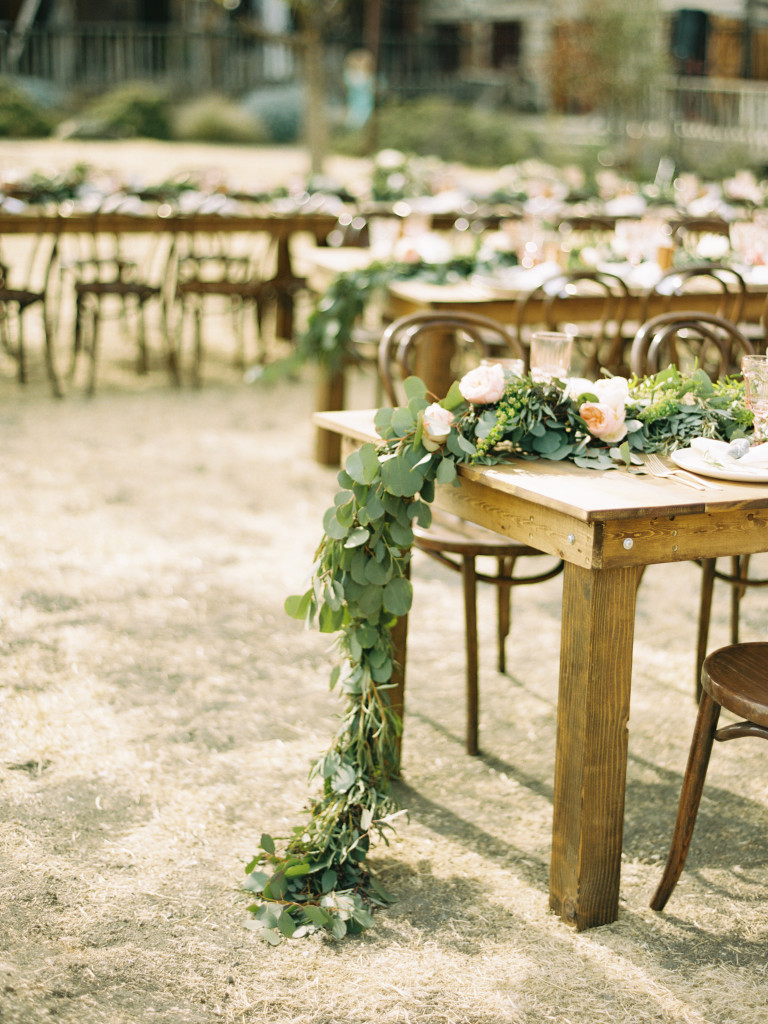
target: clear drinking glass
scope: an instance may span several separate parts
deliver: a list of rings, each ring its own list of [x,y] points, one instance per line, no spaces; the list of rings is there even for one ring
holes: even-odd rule
[[[554,378],[564,379],[569,372],[572,351],[573,337],[571,333],[557,332],[534,332],[531,337],[530,348],[530,365],[532,378],[536,381],[548,381]]]
[[[741,367],[745,388],[745,400],[747,407],[754,413],[754,443],[761,443],[768,440],[768,355],[744,355],[742,359]]]

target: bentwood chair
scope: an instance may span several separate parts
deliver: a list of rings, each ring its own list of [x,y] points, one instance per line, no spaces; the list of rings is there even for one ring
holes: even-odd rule
[[[716,292],[718,299],[715,313],[737,325],[742,321],[747,292],[747,284],[741,273],[734,267],[724,263],[698,263],[687,267],[669,270],[641,296],[641,321],[648,320],[652,305],[658,311],[669,312],[671,298],[689,294],[692,309],[697,308],[696,293],[703,290]]]
[[[165,348],[165,361],[172,380],[178,384],[176,356],[168,323],[168,269],[173,260],[174,240],[170,233],[158,232],[151,235],[145,251],[129,255],[124,251],[125,240],[117,233],[105,233],[98,239],[92,234],[84,242],[86,250],[63,262],[63,274],[72,276],[75,301],[75,319],[69,379],[74,379],[81,356],[86,355],[89,365],[86,392],[91,395],[95,392],[102,322],[111,311],[120,319],[123,332],[129,331],[129,312],[132,304],[135,310],[136,372],[141,375],[149,373],[150,361],[147,340],[146,307],[152,300],[158,304],[160,312],[160,332]]]
[[[427,530],[414,525],[415,546],[437,562],[462,575],[463,584],[466,655],[466,750],[469,755],[478,754],[479,710],[477,613],[477,581],[497,586],[497,666],[500,673],[506,672],[505,641],[510,629],[511,587],[534,584],[553,578],[562,571],[563,564],[560,560],[543,571],[528,575],[514,573],[518,559],[532,557],[552,558],[539,551],[434,508],[432,524]],[[452,368],[458,378],[463,359],[494,357],[522,358],[522,351],[511,333],[502,325],[484,316],[457,312],[410,314],[393,322],[384,331],[379,349],[379,369],[384,392],[393,406],[403,405],[405,399],[401,384],[413,371],[418,351],[436,331],[451,334],[455,340],[456,355]],[[495,572],[478,572],[477,561],[480,557],[495,562]]]
[[[235,341],[234,366],[242,371],[247,365],[246,337],[244,315],[247,309],[252,310],[256,350],[256,362],[263,363],[266,359],[263,330],[265,303],[276,295],[276,284],[265,275],[264,260],[271,240],[267,238],[252,242],[248,251],[236,251],[229,239],[217,235],[199,236],[190,235],[181,243],[183,247],[177,254],[175,293],[179,311],[176,329],[177,349],[181,352],[187,314],[191,314],[193,325],[193,357],[191,374],[193,385],[201,385],[205,349],[203,322],[211,300],[218,300],[229,309]]]
[[[672,842],[663,874],[650,905],[657,912],[664,908],[682,872],[689,850],[714,740],[724,741],[741,737],[753,737],[768,739],[768,643],[744,643],[724,647],[709,654],[703,662],[701,678],[702,693],[685,773]],[[742,720],[718,728],[721,707]]]
[[[30,250],[19,260],[4,255],[0,267],[0,346],[15,363],[17,379],[21,385],[28,382],[28,356],[25,331],[27,311],[36,307],[41,311],[45,367],[54,397],[62,397],[62,391],[55,363],[54,345],[56,313],[52,287],[53,272],[59,257],[59,239],[57,235],[40,234],[32,240]]]
[[[557,273],[523,295],[516,305],[516,324],[518,340],[526,347],[533,329],[541,328],[552,330],[563,330],[566,325],[575,325],[575,331],[570,328],[580,363],[574,370],[585,376],[595,376],[602,367],[616,373],[622,370],[624,345],[623,328],[629,297],[628,286],[622,278],[609,272],[586,269]],[[534,319],[532,311],[539,305],[542,313]],[[587,303],[590,310],[585,314],[584,310]]]
[[[752,353],[752,343],[733,323],[715,315],[698,311],[665,313],[653,318],[641,327],[634,338],[631,354],[631,370],[639,376],[655,373],[672,363],[682,370],[690,370],[697,366],[704,368],[712,379],[739,372],[742,355]],[[732,644],[739,643],[740,602],[748,586],[768,586],[768,580],[748,576],[749,555],[731,556],[729,573],[719,569],[714,558],[701,560],[702,578],[697,638],[695,678],[697,699],[700,695],[701,670],[707,647],[715,579],[729,584],[731,590],[730,633]]]

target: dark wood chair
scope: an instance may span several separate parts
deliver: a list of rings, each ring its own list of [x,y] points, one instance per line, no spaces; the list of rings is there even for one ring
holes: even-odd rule
[[[768,739],[768,643],[744,643],[724,647],[709,654],[703,662],[701,679],[702,693],[684,778],[672,843],[662,878],[650,903],[651,908],[659,912],[664,908],[682,872],[690,845],[714,740],[723,741],[741,737],[753,737]],[[742,720],[718,728],[721,707]]]
[[[695,365],[704,368],[713,379],[740,372],[741,356],[753,352],[752,342],[732,323],[714,314],[697,311],[665,313],[653,318],[641,327],[634,339],[630,358],[632,371],[639,376],[655,373],[672,363],[682,369],[690,369]],[[768,580],[748,576],[749,555],[731,556],[729,572],[719,569],[716,559],[701,559],[702,574],[695,668],[696,695],[699,699],[701,668],[707,650],[715,579],[727,583],[731,592],[730,631],[731,644],[739,643],[740,600],[748,586],[768,587]]]
[[[562,572],[563,561],[557,561],[545,570],[531,575],[515,574],[517,559],[533,556],[552,557],[433,507],[433,522],[427,530],[414,526],[415,547],[463,577],[466,656],[466,751],[472,755],[478,754],[479,710],[477,613],[477,581],[494,584],[498,589],[497,666],[500,673],[506,672],[505,641],[510,629],[511,588],[545,581]],[[385,329],[379,349],[379,365],[383,391],[394,407],[405,403],[400,384],[417,366],[418,349],[438,332],[451,335],[455,343],[454,371],[460,376],[462,358],[493,358],[501,353],[508,358],[522,358],[523,354],[513,335],[502,324],[481,315],[436,312],[414,314],[397,319]],[[495,560],[495,573],[478,572],[477,561],[481,557]]]
[[[629,298],[629,288],[622,278],[610,272],[584,269],[557,273],[523,295],[516,304],[516,324],[518,341],[527,348],[530,334],[533,330],[542,328],[560,332],[568,325],[573,324],[574,345],[581,363],[574,368],[580,374],[594,377],[603,367],[615,373],[621,372],[624,359],[624,326]],[[581,308],[586,298],[593,307],[589,320],[585,321],[582,312],[573,313],[574,299]],[[530,309],[541,303],[541,318],[535,323]]]
[[[203,326],[204,314],[210,299],[221,299],[230,309],[235,340],[234,366],[242,371],[247,367],[244,315],[247,309],[252,310],[256,345],[255,359],[259,364],[266,361],[263,328],[265,304],[276,297],[276,282],[266,276],[264,261],[272,239],[254,240],[248,252],[235,252],[229,239],[216,235],[197,236],[191,235],[181,241],[176,264],[175,296],[179,310],[176,328],[176,348],[181,353],[187,314],[191,314],[193,325],[193,356],[191,374],[193,385],[201,385],[205,348]]]
[[[39,308],[42,320],[45,367],[54,397],[62,397],[62,391],[56,366],[54,346],[56,317],[56,299],[51,295],[54,269],[59,258],[59,239],[57,235],[40,234],[32,240],[30,251],[22,261],[4,260],[0,264],[0,345],[16,364],[16,372],[19,383],[24,385],[28,380],[28,357],[25,334],[25,322],[27,311],[33,308]]]
[[[669,311],[671,297],[690,294],[691,308],[696,308],[696,290],[711,289],[719,296],[715,313],[737,325],[742,321],[747,293],[746,280],[736,268],[725,263],[698,263],[693,265],[666,271],[659,280],[644,293],[641,300],[641,317],[643,321],[649,319],[651,307],[655,306],[656,312]]]
[[[715,215],[708,216],[683,216],[672,219],[668,224],[673,245],[679,248],[688,248],[695,247],[704,235],[715,235],[730,240],[730,223],[723,218]]]
[[[99,238],[92,234],[84,241],[89,250],[63,262],[63,273],[72,277],[72,286],[75,298],[75,322],[69,376],[70,381],[74,379],[81,356],[86,355],[89,365],[86,392],[91,395],[95,392],[99,351],[101,323],[107,314],[110,304],[114,303],[123,331],[128,332],[129,306],[134,303],[136,316],[136,372],[141,375],[148,373],[150,364],[147,340],[146,307],[153,300],[158,303],[160,311],[160,331],[165,347],[165,361],[172,380],[178,384],[178,370],[175,350],[168,324],[168,281],[175,243],[172,234],[158,232],[150,235],[148,249],[138,257],[125,254],[123,240],[118,233],[101,233]]]

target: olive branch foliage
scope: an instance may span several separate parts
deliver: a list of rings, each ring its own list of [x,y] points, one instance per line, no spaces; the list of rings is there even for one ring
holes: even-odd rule
[[[592,436],[578,411],[581,400],[597,400],[588,390],[573,397],[562,381],[535,382],[529,377],[508,377],[503,398],[489,406],[465,403],[457,382],[439,404],[454,413],[448,437],[438,446],[424,434],[424,412],[431,403],[424,382],[412,376],[404,382],[406,405],[377,411],[374,424],[382,442],[365,444],[349,456],[337,478],[340,489],[323,518],[323,536],[317,549],[309,589],[285,600],[286,613],[325,633],[337,634],[330,686],[342,692],[347,704],[329,750],[311,768],[310,779],[321,791],[310,803],[308,820],[282,840],[280,851],[272,835],[262,835],[257,853],[246,867],[245,889],[253,896],[247,925],[272,944],[320,930],[338,939],[372,926],[372,910],[393,900],[366,863],[372,841],[386,841],[400,811],[392,787],[399,774],[399,742],[403,721],[390,699],[396,667],[392,631],[398,619],[410,610],[413,595],[409,572],[415,525],[429,527],[436,484],[457,484],[457,465],[469,462],[493,464],[509,458],[571,460],[584,469],[628,469],[643,451],[668,452],[699,436],[729,440],[749,433],[753,415],[745,408],[743,382],[730,378],[713,383],[701,369],[685,375],[671,366],[654,376],[630,381],[626,438],[616,447]]]

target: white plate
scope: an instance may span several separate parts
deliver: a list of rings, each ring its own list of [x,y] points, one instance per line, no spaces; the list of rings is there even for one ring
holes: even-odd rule
[[[672,452],[669,456],[678,467],[703,476],[732,481],[745,482],[768,483],[768,468],[731,465],[717,465],[707,461],[697,452],[690,448],[684,448]]]

